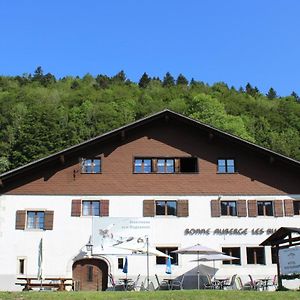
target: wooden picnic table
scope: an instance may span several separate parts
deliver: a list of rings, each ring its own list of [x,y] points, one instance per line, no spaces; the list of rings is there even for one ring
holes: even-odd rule
[[[51,277],[43,278],[42,281],[39,278],[35,277],[18,277],[17,280],[23,280],[26,282],[17,282],[14,284],[24,286],[23,291],[27,291],[40,287],[40,288],[44,287],[48,287],[57,288],[58,291],[64,291],[66,290],[66,286],[72,286],[72,283],[66,283],[66,281],[72,281],[72,278],[56,277]]]

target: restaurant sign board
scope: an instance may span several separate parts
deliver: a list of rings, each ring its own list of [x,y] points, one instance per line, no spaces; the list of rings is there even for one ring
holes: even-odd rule
[[[300,273],[300,247],[291,247],[293,248],[281,249],[279,251],[279,257],[280,269],[281,275],[285,275],[294,274]]]

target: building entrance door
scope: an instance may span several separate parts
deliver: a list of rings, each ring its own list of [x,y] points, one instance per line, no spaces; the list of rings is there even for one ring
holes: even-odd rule
[[[100,259],[91,258],[89,259],[82,259],[75,262],[72,267],[73,273],[74,288],[77,290],[88,291],[103,291],[107,289],[108,275],[108,266],[106,262]]]

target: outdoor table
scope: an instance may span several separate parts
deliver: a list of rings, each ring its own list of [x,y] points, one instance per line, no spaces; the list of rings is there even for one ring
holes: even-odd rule
[[[64,278],[60,277],[48,278],[49,277],[45,278],[45,280],[54,281],[58,281],[58,291],[63,291],[67,290],[64,288],[67,286],[72,286],[72,284],[70,283],[66,283],[66,281],[71,281],[74,279],[70,278]]]
[[[67,283],[64,281],[72,280],[72,278],[63,278],[59,277],[51,278],[43,278],[42,280],[36,277],[18,277],[17,280],[23,280],[26,282],[17,282],[16,285],[19,285],[24,286],[23,291],[28,291],[33,289],[31,288],[46,287],[52,287],[57,288],[58,291],[65,291],[65,287],[68,286],[72,286],[72,283]],[[58,281],[56,282],[49,282],[51,281]]]
[[[215,278],[213,282],[215,283],[215,287],[213,288],[223,290],[225,286],[226,283],[226,281],[227,283],[229,278]]]
[[[163,281],[167,282],[169,290],[170,288],[171,290],[172,284],[172,280],[173,282],[174,278],[169,278],[171,277],[167,278],[163,278]]]
[[[127,290],[128,284],[133,281],[131,278],[119,278],[119,280],[123,282],[125,287],[125,290]]]
[[[27,283],[21,282],[23,283],[17,283],[15,284],[20,285],[24,286],[23,291],[28,291],[32,289],[32,280],[38,280],[38,278],[36,277],[18,277],[17,280],[25,280],[26,282]]]
[[[268,290],[269,282],[270,281],[272,280],[269,278],[261,278],[263,279],[258,279],[258,280],[261,284],[263,290]]]

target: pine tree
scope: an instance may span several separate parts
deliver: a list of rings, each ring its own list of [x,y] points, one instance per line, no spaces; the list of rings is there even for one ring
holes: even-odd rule
[[[291,94],[291,96],[295,98],[296,101],[300,101],[300,97],[298,95],[294,90]]]
[[[275,90],[271,87],[266,95],[268,99],[272,100],[273,99],[277,98],[277,94]]]
[[[179,74],[176,81],[176,85],[182,85],[187,86],[189,82],[188,81],[182,74]]]
[[[145,71],[144,73],[140,79],[138,84],[140,88],[146,88],[151,81],[151,79]]]
[[[125,83],[126,79],[126,75],[124,71],[122,69],[121,71],[116,74],[116,75],[112,77],[113,82],[118,83]]]
[[[97,75],[97,76],[95,80],[98,86],[99,87],[104,89],[108,88],[111,80],[110,79],[107,75],[104,75],[101,74]]]
[[[175,81],[172,75],[168,72],[167,72],[163,80],[162,85],[164,87],[170,87],[175,85]]]
[[[41,66],[38,66],[34,72],[34,74],[32,78],[33,81],[37,81],[41,82],[43,78],[44,74],[43,76],[43,71]]]

